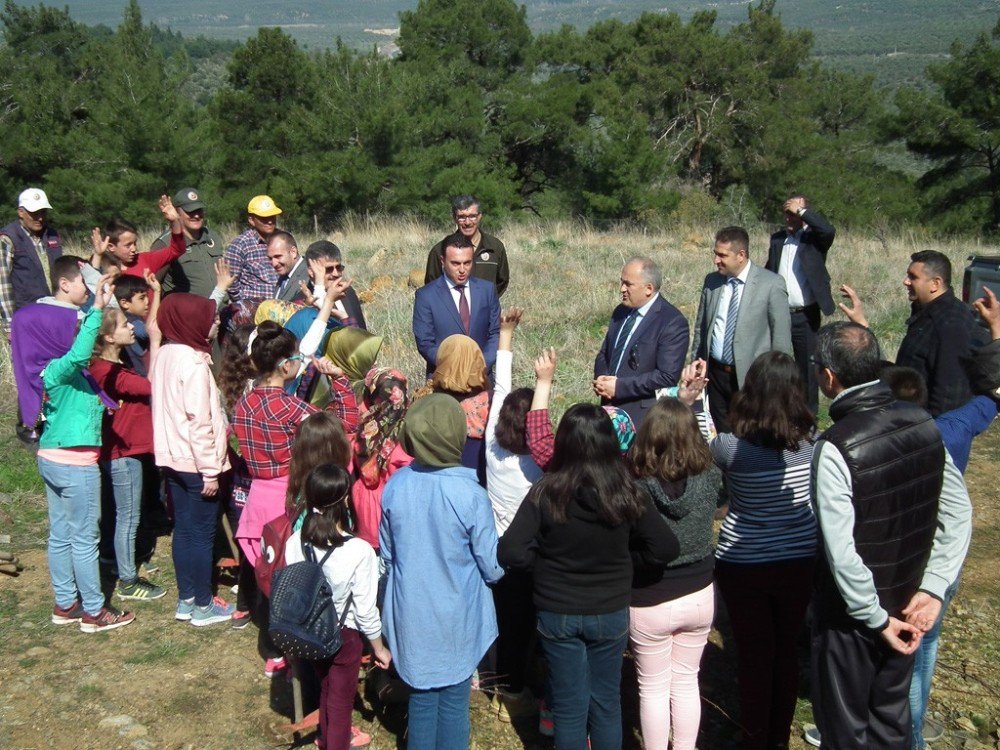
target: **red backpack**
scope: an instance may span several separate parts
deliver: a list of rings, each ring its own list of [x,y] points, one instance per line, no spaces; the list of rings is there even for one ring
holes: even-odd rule
[[[265,524],[262,530],[260,543],[261,547],[260,554],[255,569],[255,575],[259,589],[265,597],[270,597],[271,593],[273,573],[286,567],[285,558],[285,548],[287,540],[292,536],[293,532],[292,524],[286,514],[282,515]]]

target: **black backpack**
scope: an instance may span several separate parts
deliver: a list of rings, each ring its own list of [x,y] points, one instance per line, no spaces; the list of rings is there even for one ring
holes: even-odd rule
[[[330,548],[318,563],[312,546],[303,541],[302,548],[305,560],[291,564],[274,572],[271,588],[269,634],[273,642],[283,654],[308,660],[331,659],[342,646],[341,630],[354,596],[349,594],[343,615],[339,619],[333,601],[331,588],[322,568],[332,552]]]

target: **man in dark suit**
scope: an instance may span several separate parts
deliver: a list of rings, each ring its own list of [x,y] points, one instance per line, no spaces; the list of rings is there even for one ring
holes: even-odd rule
[[[790,317],[785,286],[781,277],[749,262],[749,234],[741,227],[727,227],[717,232],[713,254],[717,271],[706,276],[697,312],[692,345],[693,357],[707,361],[708,388],[710,412],[719,432],[729,431],[728,414],[729,403],[741,385],[751,364],[760,354],[770,351],[781,351],[791,354]]]
[[[319,240],[308,247],[305,254],[305,259],[308,269],[309,283],[299,285],[306,300],[312,299],[315,306],[321,306],[325,288],[324,282],[337,281],[343,276],[345,266],[340,248],[333,243],[326,240]],[[360,300],[352,287],[348,287],[344,292],[344,296],[334,303],[333,317],[337,318],[344,324],[367,330],[365,319]]]
[[[452,198],[452,213],[457,232],[469,238],[473,246],[473,267],[472,276],[495,283],[498,296],[502,296],[508,286],[510,278],[508,260],[505,247],[499,239],[480,230],[482,215],[478,200],[470,195],[462,195]],[[432,247],[427,260],[424,283],[429,284],[443,274],[440,259],[446,238]]]
[[[277,276],[277,282],[273,298],[284,301],[294,302],[301,301],[304,297],[300,284],[308,281],[308,266],[300,255],[294,237],[288,232],[281,230],[277,230],[268,238],[267,251],[267,257]]]
[[[593,388],[604,403],[620,407],[630,415],[637,429],[656,399],[656,390],[677,384],[688,349],[689,326],[683,315],[659,294],[663,275],[654,261],[647,257],[634,257],[627,261],[621,272],[621,302],[612,313],[610,326],[595,360]]]
[[[771,236],[766,269],[781,276],[785,281],[790,312],[793,354],[806,386],[808,403],[815,414],[818,407],[818,388],[815,369],[810,360],[815,351],[817,334],[821,321],[821,314],[832,315],[836,309],[830,287],[830,277],[826,267],[826,258],[835,237],[835,229],[822,215],[811,209],[808,198],[799,194],[791,197],[784,204],[785,228]]]
[[[438,348],[443,340],[454,333],[468,335],[479,344],[489,369],[494,367],[498,348],[500,327],[500,307],[495,285],[472,276],[474,247],[471,240],[463,234],[457,232],[443,241],[441,260],[443,275],[416,291],[413,314],[413,332],[418,350],[427,363],[427,375],[432,374],[435,368]]]

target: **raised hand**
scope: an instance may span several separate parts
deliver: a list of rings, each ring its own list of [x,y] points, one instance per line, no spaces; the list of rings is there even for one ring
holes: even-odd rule
[[[216,278],[216,286],[223,291],[228,291],[232,286],[235,280],[228,263],[224,258],[220,258],[214,265],[214,269]]]
[[[166,220],[171,223],[176,221],[180,221],[179,215],[169,196],[165,195],[161,195],[158,202],[159,208]]]
[[[859,297],[853,288],[845,284],[840,286],[839,290],[842,296],[850,302],[850,307],[843,303],[838,303],[838,307],[847,317],[850,321],[862,326],[868,328],[869,324],[866,318],[863,306]]]
[[[543,349],[534,362],[534,370],[536,375],[536,379],[540,382],[551,383],[554,377],[557,361],[557,356],[555,348],[551,347]]]

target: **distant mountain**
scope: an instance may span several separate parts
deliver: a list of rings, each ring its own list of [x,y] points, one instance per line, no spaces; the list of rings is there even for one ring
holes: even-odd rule
[[[993,0],[778,0],[777,9],[786,25],[813,29],[815,36],[814,52],[822,60],[839,67],[872,72],[884,83],[920,78],[925,64],[946,54],[952,40],[991,30],[1000,14],[1000,3]],[[286,0],[282,2],[247,2],[243,0],[139,0],[146,20],[184,34],[243,40],[262,26],[280,26],[309,49],[333,46],[339,36],[348,45],[361,48],[387,44],[398,25],[398,12],[415,8],[416,0]],[[686,0],[549,0],[526,3],[529,23],[536,32],[554,29],[565,23],[583,29],[599,21],[615,18],[627,22],[647,11],[679,14],[685,20],[698,10],[716,10],[721,28],[744,21],[749,0],[721,0],[715,3]],[[50,4],[68,7],[74,18],[85,23],[117,26],[126,0],[59,0]]]

